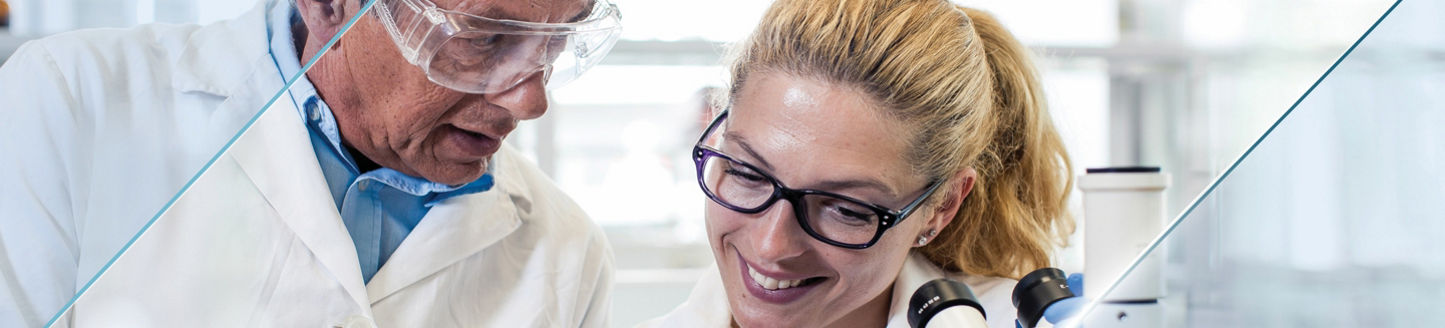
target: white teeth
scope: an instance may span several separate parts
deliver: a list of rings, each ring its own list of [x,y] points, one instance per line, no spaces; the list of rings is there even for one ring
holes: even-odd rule
[[[755,281],[765,289],[772,290],[776,290],[790,288],[799,286],[804,280],[779,280],[763,275],[749,266],[748,268],[749,274],[752,278]]]

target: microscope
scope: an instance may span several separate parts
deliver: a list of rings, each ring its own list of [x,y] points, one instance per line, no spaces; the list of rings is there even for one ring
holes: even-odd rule
[[[1077,277],[1066,277],[1063,271],[1055,268],[1043,268],[1030,273],[1019,280],[1012,293],[1012,302],[1017,310],[1017,325],[1022,328],[1035,328],[1043,320],[1059,326],[1063,322],[1080,323],[1089,328],[1163,327],[1163,307],[1160,301],[1164,294],[1162,253],[1147,257],[1107,295],[1101,295],[1149,245],[1162,229],[1165,220],[1163,191],[1169,185],[1169,176],[1156,167],[1110,167],[1086,169],[1087,174],[1079,178],[1079,187],[1083,191],[1085,227],[1085,262],[1084,275],[1091,278],[1086,282]],[[934,327],[985,327],[983,310],[966,284],[946,279],[937,279],[916,290],[910,303],[909,323],[913,328]],[[1096,300],[1097,304],[1090,316],[1081,319],[1076,312],[1084,300]]]

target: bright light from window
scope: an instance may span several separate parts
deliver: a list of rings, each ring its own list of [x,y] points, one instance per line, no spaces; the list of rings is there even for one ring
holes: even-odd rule
[[[733,42],[743,39],[753,28],[772,1],[768,0],[701,1],[655,0],[615,0],[624,15],[625,27],[622,39],[671,41],[700,39],[710,41]],[[1025,43],[1036,44],[1082,46],[1104,46],[1114,43],[1118,38],[1117,0],[1089,0],[1067,1],[1045,0],[972,0],[956,2],[972,7],[982,8],[994,14],[1007,25],[1010,30]]]
[[[586,74],[564,87],[557,89],[552,93],[557,104],[565,105],[613,105],[636,104],[674,104],[688,101],[704,86],[721,86],[726,83],[727,75],[726,69],[721,66],[657,66],[635,65],[602,65],[589,70]]]
[[[750,32],[767,7],[771,4],[771,0],[690,1],[667,0],[615,0],[616,4],[622,12],[625,26],[622,38],[629,40],[657,40],[661,41],[702,40],[729,42],[740,40]]]
[[[1031,45],[1058,46],[1110,46],[1118,40],[1119,21],[1118,16],[1119,6],[1117,0],[1088,0],[1068,1],[1046,0],[967,0],[954,2],[973,8],[978,8],[994,14],[1021,42]]]

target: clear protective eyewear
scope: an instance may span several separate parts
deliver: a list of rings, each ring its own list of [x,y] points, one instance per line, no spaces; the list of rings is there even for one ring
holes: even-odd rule
[[[399,48],[404,58],[424,71],[432,82],[455,90],[477,94],[491,94],[508,90],[542,72],[547,88],[555,88],[573,80],[598,63],[609,52],[621,34],[620,13],[615,5],[605,0],[593,3],[589,11],[578,15],[575,22],[557,23],[543,23],[489,18],[440,8],[429,0],[378,0],[373,9]]]
[[[736,212],[752,214],[763,212],[779,200],[791,202],[795,218],[804,232],[815,239],[834,246],[852,249],[865,249],[877,243],[885,231],[901,222],[921,206],[942,184],[941,180],[933,180],[919,196],[899,210],[892,210],[881,205],[868,203],[854,198],[826,191],[789,188],[769,174],[753,165],[735,159],[719,151],[722,137],[714,134],[729,114],[725,110],[709,126],[693,149],[692,156],[696,166],[698,182],[705,194],[715,203]]]

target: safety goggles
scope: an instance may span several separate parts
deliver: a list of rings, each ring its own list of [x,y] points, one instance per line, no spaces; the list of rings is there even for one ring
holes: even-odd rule
[[[594,3],[590,11],[577,17],[576,22],[560,23],[541,23],[490,18],[439,8],[429,0],[378,0],[373,9],[407,60],[422,69],[434,83],[459,91],[478,94],[490,94],[508,90],[541,72],[548,88],[554,88],[571,81],[599,62],[616,42],[621,32],[620,13],[615,5],[605,0]]]

